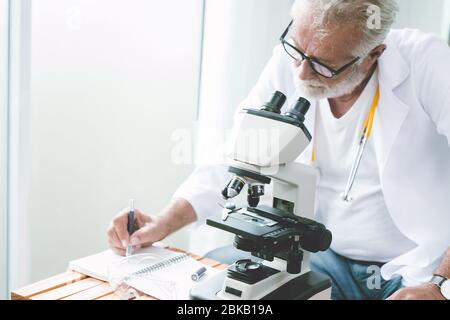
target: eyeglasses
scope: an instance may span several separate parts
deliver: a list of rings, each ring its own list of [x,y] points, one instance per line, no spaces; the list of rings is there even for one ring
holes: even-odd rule
[[[340,74],[360,60],[360,57],[357,57],[353,60],[341,68],[336,70],[320,62],[313,58],[309,57],[294,46],[285,39],[286,35],[288,34],[289,30],[293,23],[292,20],[280,38],[280,40],[287,54],[295,60],[303,62],[305,59],[309,64],[314,71],[320,75],[327,78],[331,78]]]

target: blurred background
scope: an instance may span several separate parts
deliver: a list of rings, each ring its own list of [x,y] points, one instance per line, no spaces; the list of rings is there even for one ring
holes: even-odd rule
[[[68,261],[107,249],[105,231],[111,218],[134,197],[137,206],[148,213],[156,214],[167,204],[177,187],[192,171],[199,155],[195,144],[204,127],[228,128],[231,124],[232,113],[254,85],[281,33],[289,22],[290,0],[0,0],[0,298],[8,298],[10,290],[65,271]],[[419,28],[450,41],[450,0],[399,0],[401,11],[395,27]],[[220,231],[202,227],[185,229],[166,239],[166,243],[201,254],[219,245],[229,243],[230,238]],[[184,136],[191,142],[181,161],[173,154],[174,148]]]

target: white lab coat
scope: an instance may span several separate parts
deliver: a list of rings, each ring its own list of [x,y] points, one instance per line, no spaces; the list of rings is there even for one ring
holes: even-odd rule
[[[406,286],[413,286],[429,280],[450,245],[450,49],[447,44],[436,36],[409,29],[391,31],[386,41],[387,49],[379,60],[379,79],[381,95],[374,122],[373,135],[382,188],[388,210],[399,230],[407,237],[418,245],[413,249],[385,264],[381,271],[384,278],[388,279],[395,274],[402,275]],[[201,222],[210,214],[217,213],[221,190],[225,185],[229,176],[223,167],[203,166],[198,168],[177,191],[174,196],[187,199],[193,206]],[[255,86],[240,107],[259,107],[270,98],[271,94],[276,90],[283,92],[289,99],[286,105],[290,105],[302,94],[297,92],[293,80],[292,61],[279,44],[274,50],[273,55]],[[314,137],[315,112],[313,107],[307,115],[305,124]],[[311,155],[311,145],[298,160],[306,163]]]

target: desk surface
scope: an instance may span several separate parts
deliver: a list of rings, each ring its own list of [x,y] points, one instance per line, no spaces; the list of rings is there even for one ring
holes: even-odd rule
[[[74,271],[68,271],[52,277],[29,285],[11,292],[11,299],[14,300],[115,300],[120,299],[114,293],[107,282],[92,278]],[[220,270],[225,269],[228,265],[223,265],[216,261],[193,254],[187,253],[192,257],[200,262]],[[157,245],[173,251],[186,253],[185,251],[158,243]],[[157,300],[153,297],[147,295],[138,298],[144,300]]]

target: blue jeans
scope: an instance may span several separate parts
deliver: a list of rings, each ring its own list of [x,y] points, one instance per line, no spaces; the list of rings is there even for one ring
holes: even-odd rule
[[[387,298],[395,292],[403,287],[402,282],[402,278],[399,276],[388,281],[383,279],[379,271],[383,263],[356,261],[341,256],[329,249],[328,251],[311,254],[310,263],[311,270],[328,276],[332,282],[332,289],[331,298],[334,300],[383,300]]]

